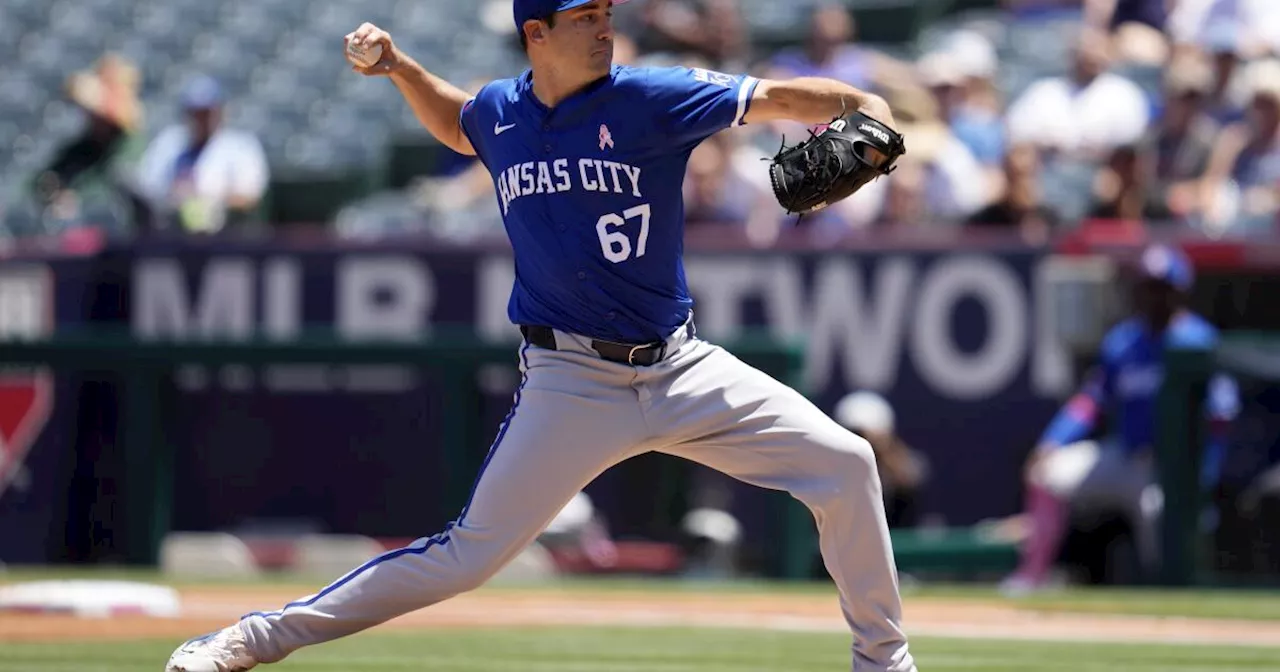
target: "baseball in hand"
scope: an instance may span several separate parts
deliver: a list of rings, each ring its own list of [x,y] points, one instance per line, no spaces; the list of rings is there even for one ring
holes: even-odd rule
[[[351,42],[347,48],[347,59],[356,65],[367,68],[376,65],[381,59],[383,52],[383,48],[381,44],[375,44],[366,49]]]

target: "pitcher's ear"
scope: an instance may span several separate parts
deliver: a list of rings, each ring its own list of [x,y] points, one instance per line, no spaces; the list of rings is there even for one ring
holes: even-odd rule
[[[527,42],[541,41],[545,39],[545,28],[544,23],[540,20],[532,19],[525,22],[523,29],[526,37]]]

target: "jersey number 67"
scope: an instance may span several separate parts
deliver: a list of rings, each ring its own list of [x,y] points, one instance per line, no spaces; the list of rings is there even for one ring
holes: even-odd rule
[[[641,257],[645,255],[651,213],[650,204],[644,203],[625,210],[620,217],[617,213],[609,213],[600,217],[596,225],[603,255],[611,262],[618,263],[628,260],[631,256],[633,249],[632,244],[625,232],[616,229],[624,226],[636,218],[640,218],[640,228],[639,235],[635,248],[635,257]]]

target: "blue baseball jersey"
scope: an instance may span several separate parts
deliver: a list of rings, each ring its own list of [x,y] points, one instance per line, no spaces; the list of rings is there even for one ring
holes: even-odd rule
[[[1132,318],[1121,322],[1110,330],[1101,343],[1099,364],[1079,392],[1065,406],[1050,425],[1042,438],[1043,443],[1060,446],[1079,440],[1091,433],[1102,415],[1106,414],[1113,423],[1110,431],[1118,441],[1111,444],[1129,453],[1154,448],[1157,417],[1157,398],[1164,378],[1163,357],[1166,348],[1212,349],[1218,343],[1218,331],[1201,317],[1189,312],[1182,312],[1175,317],[1163,333],[1153,333],[1140,319]],[[1218,374],[1211,379],[1204,409],[1210,424],[1202,474],[1207,483],[1217,481],[1225,453],[1227,425],[1239,411],[1238,385],[1228,376]]]
[[[516,324],[543,325],[603,340],[627,343],[651,342],[665,338],[686,322],[692,306],[683,268],[683,185],[689,153],[707,136],[742,123],[758,80],[754,78],[686,67],[642,68],[614,65],[609,75],[549,109],[532,92],[532,72],[486,84],[462,109],[461,126],[493,178],[497,200],[514,253],[515,279],[507,313]]]

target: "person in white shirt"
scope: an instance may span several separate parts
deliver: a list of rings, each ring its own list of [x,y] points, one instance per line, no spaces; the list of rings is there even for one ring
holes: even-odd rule
[[[1135,142],[1148,127],[1151,106],[1141,88],[1130,79],[1106,71],[1110,64],[1109,43],[1105,35],[1091,30],[1083,30],[1076,44],[1072,71],[1069,76],[1051,77],[1034,82],[1011,106],[1005,118],[1010,144],[1030,143],[1044,150],[1084,159],[1094,159],[1105,155],[1112,149]]]
[[[1270,52],[1280,54],[1280,3],[1273,0],[1179,0],[1173,4],[1169,15],[1167,29],[1176,45],[1185,49],[1208,49],[1216,34],[1227,32],[1238,45],[1239,54],[1246,60],[1261,57]]]
[[[160,132],[147,148],[139,166],[138,187],[162,219],[160,225],[175,222],[187,231],[207,233],[219,231],[230,221],[252,217],[267,190],[269,171],[265,153],[259,140],[251,133],[227,128],[222,125],[224,95],[218,83],[210,77],[200,76],[189,82],[182,92],[182,105],[186,115],[185,123],[172,125]]]

